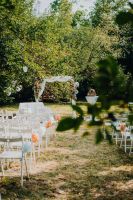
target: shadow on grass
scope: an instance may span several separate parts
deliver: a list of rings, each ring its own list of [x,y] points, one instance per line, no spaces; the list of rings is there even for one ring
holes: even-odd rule
[[[44,177],[44,175],[38,175],[37,177],[33,176],[32,175],[31,180],[28,180],[24,181],[24,185],[23,189],[20,185],[20,177],[11,179],[12,178],[4,178],[4,179],[0,184],[0,192],[3,200],[9,199],[13,200],[20,199],[24,200],[25,199],[34,199],[38,200],[45,199],[46,197],[50,199],[54,196],[55,191],[55,187],[50,183],[52,182],[47,181]]]
[[[71,171],[75,170],[76,172],[75,176],[66,181],[68,182],[61,188],[69,191],[69,199],[72,200],[113,200],[111,199],[118,200],[133,200],[133,164],[132,166],[133,161],[133,157],[129,157],[127,154],[123,154],[118,148],[116,154],[120,160],[120,162],[116,159],[114,162],[109,158],[110,159],[109,163],[105,161],[102,162],[104,163],[98,162],[98,159],[107,159],[107,155],[103,154],[100,158],[100,153],[99,155],[94,155],[93,153],[92,157],[88,158],[88,160],[91,159],[91,162],[86,163],[80,170],[78,164],[74,166],[70,165],[70,171]]]

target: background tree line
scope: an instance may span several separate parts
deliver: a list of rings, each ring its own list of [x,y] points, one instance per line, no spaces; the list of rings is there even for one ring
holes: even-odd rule
[[[42,78],[50,76],[63,75],[69,75],[74,77],[76,81],[79,81],[80,87],[78,98],[84,99],[89,87],[94,87],[99,94],[110,94],[113,98],[130,100],[129,87],[131,92],[133,88],[133,70],[132,66],[133,62],[133,53],[132,42],[133,34],[130,24],[122,25],[118,26],[115,22],[116,15],[122,10],[126,10],[128,6],[127,0],[97,0],[93,9],[90,13],[79,10],[72,12],[72,3],[67,0],[55,0],[51,5],[49,12],[39,16],[35,15],[33,8],[35,3],[34,0],[2,0],[0,3],[0,59],[0,104],[4,104],[13,101],[26,101],[33,100],[33,86],[36,78]],[[111,84],[101,88],[99,83],[95,82],[98,69],[97,61],[105,58],[112,55],[119,62],[119,72],[114,83],[112,76]],[[69,92],[70,86],[69,83],[65,85],[61,84],[55,84],[47,86],[47,94],[55,94],[55,100],[58,101],[62,99],[69,99]],[[116,80],[121,81],[121,89],[119,93],[116,89],[117,85],[117,81]],[[28,67],[28,71],[26,74],[23,70],[24,65]],[[22,90],[18,91],[20,86],[22,86]]]

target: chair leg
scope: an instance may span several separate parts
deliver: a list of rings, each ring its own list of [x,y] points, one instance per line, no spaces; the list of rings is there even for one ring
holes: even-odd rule
[[[133,140],[131,140],[131,143],[129,155],[132,153],[133,144]]]
[[[120,149],[122,147],[124,136],[123,138],[123,134],[122,136],[120,145]]]
[[[127,146],[126,137],[125,138],[125,154],[126,152]]]
[[[38,156],[39,158],[40,154],[41,145],[39,140],[38,145]]]
[[[33,156],[32,155],[32,151],[30,152],[29,165],[29,171],[31,171],[32,167]]]
[[[32,144],[32,157],[35,163],[36,163],[36,159],[35,150],[35,146],[36,145]]]
[[[23,157],[21,160],[21,185],[23,188]]]
[[[116,134],[116,146],[118,143],[118,136]]]
[[[4,169],[2,161],[1,160],[1,164],[2,176],[4,176]]]
[[[48,145],[48,134],[46,130],[46,146],[45,146],[47,149]]]
[[[24,158],[26,171],[27,177],[29,178],[28,168],[27,165],[26,158]]]

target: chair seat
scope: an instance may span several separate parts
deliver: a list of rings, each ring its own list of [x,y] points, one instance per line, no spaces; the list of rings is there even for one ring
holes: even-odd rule
[[[22,142],[13,142],[15,143],[11,143],[10,146],[11,147],[22,147]]]
[[[5,151],[1,153],[0,154],[0,159],[22,159],[22,151]]]
[[[23,137],[24,141],[25,139],[30,140],[31,140],[32,137],[31,134],[25,133],[24,132]]]

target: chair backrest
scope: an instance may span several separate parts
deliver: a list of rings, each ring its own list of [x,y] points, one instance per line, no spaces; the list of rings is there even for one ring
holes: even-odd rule
[[[0,110],[0,121],[3,122],[5,120],[4,115],[5,117],[3,110]]]
[[[23,142],[23,138],[21,137],[17,137],[11,138],[7,137],[3,138],[5,137],[0,137],[0,142],[4,142],[9,143],[10,141],[10,143],[14,142],[12,143],[17,142]]]
[[[32,129],[31,128],[24,126],[26,127],[20,127],[19,132],[20,130],[20,134],[22,137],[24,142],[25,141],[32,141]]]
[[[6,136],[10,138],[21,137],[20,130],[19,126],[8,125],[6,128]]]
[[[3,150],[9,151],[16,150],[17,152],[18,148],[18,143],[20,143],[19,146],[19,150],[20,148],[23,152],[23,138],[21,137],[12,137],[14,138],[7,137],[3,138],[5,137],[0,137],[0,143],[3,143],[3,148],[4,146]]]
[[[4,123],[6,127],[15,127],[13,126],[19,127],[19,120],[16,118],[11,119],[7,118],[8,119],[5,119]]]
[[[7,128],[6,132],[6,136],[10,138],[21,137],[25,140],[27,139],[28,141],[31,140],[32,133],[32,129],[27,125],[22,123],[20,127],[20,124],[18,124],[15,126],[10,126],[10,124]]]
[[[4,124],[1,124],[0,127],[0,137],[4,137],[6,134],[6,132]]]

